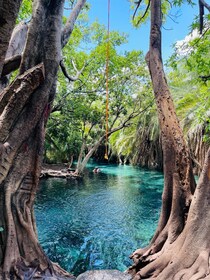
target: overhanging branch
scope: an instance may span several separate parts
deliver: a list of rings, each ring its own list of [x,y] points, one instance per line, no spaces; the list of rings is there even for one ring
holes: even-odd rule
[[[72,61],[73,68],[74,68],[76,72],[76,76],[73,76],[75,77],[69,75],[67,70],[64,64],[63,60],[60,61],[60,66],[62,71],[64,75],[69,81],[69,82],[73,82],[79,79],[79,75],[80,76],[87,65],[87,64],[86,62],[80,71],[77,69],[75,64],[73,60]]]
[[[138,21],[137,25],[138,24],[140,23],[143,18],[144,20],[144,18],[146,15],[148,11],[150,6],[151,0],[149,0],[146,8],[144,13]],[[135,17],[138,9],[142,1],[142,0],[139,1],[134,3],[137,5],[137,6],[133,15],[133,21]]]
[[[62,33],[62,38],[61,40],[62,48],[66,45],[72,32],[77,18],[84,5],[86,1],[87,0],[78,0],[70,15],[69,19],[67,21]]]
[[[203,80],[205,82],[208,80],[210,80],[210,75],[205,75],[207,76],[199,76],[199,78]]]
[[[210,5],[203,0],[199,0],[206,9],[210,12]]]
[[[9,58],[4,61],[3,69],[2,72],[2,76],[5,76],[9,74],[13,71],[17,70],[19,68],[21,61],[21,57],[23,56],[19,55],[15,55],[15,56]]]

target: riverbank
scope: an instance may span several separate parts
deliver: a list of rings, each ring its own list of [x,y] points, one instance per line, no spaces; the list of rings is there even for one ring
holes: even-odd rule
[[[63,164],[43,164],[42,167],[41,173],[40,177],[43,178],[56,177],[60,178],[73,179],[78,179],[82,177],[76,174],[75,175],[75,170],[73,169],[68,168],[67,165]]]

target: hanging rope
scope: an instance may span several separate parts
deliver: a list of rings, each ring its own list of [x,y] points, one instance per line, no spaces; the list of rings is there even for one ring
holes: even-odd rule
[[[108,21],[107,36],[106,53],[106,137],[105,150],[105,154],[104,158],[108,160],[108,134],[109,126],[108,128],[109,110],[109,66],[110,48],[110,0],[108,0]]]

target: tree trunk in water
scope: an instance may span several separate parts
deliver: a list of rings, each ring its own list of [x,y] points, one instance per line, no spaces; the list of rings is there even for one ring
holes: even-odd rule
[[[79,175],[83,173],[84,167],[82,165],[83,157],[85,152],[86,142],[84,139],[80,150],[80,151],[77,162],[77,164],[75,172],[76,175]]]
[[[210,196],[209,192],[210,182],[210,149],[207,154],[204,167],[196,191],[189,151],[185,143],[182,131],[179,124],[164,73],[161,55],[161,0],[151,0],[151,20],[150,49],[146,58],[149,68],[152,80],[157,107],[162,140],[164,169],[164,189],[162,199],[162,207],[159,221],[157,229],[149,245],[145,248],[136,250],[132,256],[134,264],[129,270],[134,275],[134,279],[151,279],[168,280],[172,279],[179,280],[187,280],[210,279],[210,276],[206,277],[209,273],[209,238],[210,222],[209,200]]]
[[[100,137],[100,138],[88,152],[84,157],[83,159],[83,156],[86,144],[83,142],[78,159],[78,163],[75,172],[76,175],[81,175],[84,171],[84,169],[90,159],[93,155],[95,151],[99,148],[100,144],[104,141],[105,137],[105,135],[104,135]],[[114,132],[110,132],[109,134],[113,133]]]
[[[0,96],[0,185],[0,279],[32,279],[36,277],[43,279],[46,275],[55,277],[59,279],[60,275],[65,276],[69,279],[73,277],[64,271],[56,265],[50,262],[38,242],[33,211],[33,205],[35,196],[37,191],[41,167],[44,140],[45,136],[45,125],[50,112],[50,108],[54,98],[58,67],[61,59],[61,41],[62,19],[64,0],[33,0],[33,15],[29,28],[27,40],[20,70],[20,75],[14,83],[3,91]],[[41,65],[35,66],[40,63]]]
[[[96,150],[97,150],[101,143],[100,139],[90,150],[85,156],[83,159],[79,156],[77,167],[75,173],[75,174],[80,175],[84,172],[84,169],[90,159]],[[84,148],[83,151],[84,153]],[[81,155],[81,152],[80,153]]]

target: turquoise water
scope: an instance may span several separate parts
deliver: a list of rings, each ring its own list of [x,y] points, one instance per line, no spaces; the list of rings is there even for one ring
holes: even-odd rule
[[[46,179],[41,180],[40,189],[36,201],[35,210],[39,239],[45,251],[52,261],[57,262],[64,268],[76,275],[90,269],[117,269],[124,271],[131,263],[129,256],[134,250],[147,244],[152,236],[156,228],[161,204],[161,196],[163,184],[163,174],[155,171],[150,171],[130,166],[120,166],[108,165],[106,166],[100,166],[102,172],[97,174],[91,172],[80,181],[76,181],[61,179]]]

